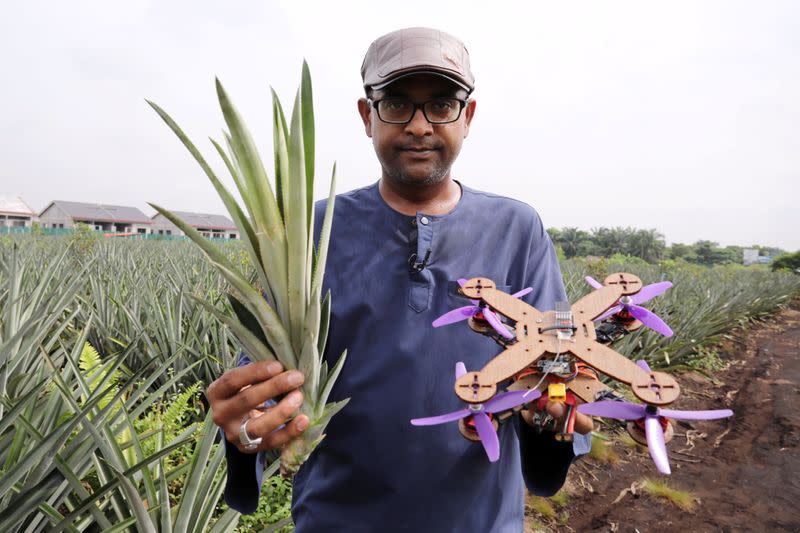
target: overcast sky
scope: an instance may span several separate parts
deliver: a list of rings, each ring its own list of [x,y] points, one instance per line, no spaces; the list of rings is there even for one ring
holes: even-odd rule
[[[477,113],[453,175],[467,185],[520,199],[536,207],[547,227],[633,226],[660,230],[670,242],[716,241],[722,244],[760,244],[800,250],[800,1],[644,2],[496,2],[478,9],[470,2],[154,1],[18,1],[5,3],[0,20],[0,195],[19,195],[37,211],[54,199],[132,205],[151,215],[148,200],[175,210],[222,213],[225,209],[199,167],[144,101],[148,97],[166,109],[220,168],[206,137],[220,138],[223,121],[215,100],[213,76],[219,76],[266,154],[271,153],[270,84],[290,109],[304,57],[309,61],[314,84],[317,125],[317,198],[325,194],[332,162],[338,161],[338,192],[373,183],[380,175],[378,163],[358,117],[355,103],[361,92],[360,65],[369,43],[383,33],[407,26],[432,26],[451,32],[467,43],[476,80]]]

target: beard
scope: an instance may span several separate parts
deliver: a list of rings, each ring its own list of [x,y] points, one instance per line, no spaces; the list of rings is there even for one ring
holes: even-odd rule
[[[387,158],[379,157],[384,174],[389,178],[396,183],[408,186],[425,187],[440,184],[449,176],[453,161],[457,155],[457,152],[450,157],[445,156],[440,149],[436,151],[440,157],[430,163],[428,170],[421,176],[419,170],[412,171],[412,169],[401,163],[399,156],[391,159]]]
[[[429,186],[441,183],[449,173],[450,169],[449,165],[440,162],[434,165],[431,171],[426,176],[419,178],[408,173],[403,169],[398,166],[394,166],[384,165],[383,168],[385,175],[394,181],[403,185],[422,186]]]

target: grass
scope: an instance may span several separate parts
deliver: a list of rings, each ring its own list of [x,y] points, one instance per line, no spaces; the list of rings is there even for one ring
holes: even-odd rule
[[[622,432],[619,437],[619,442],[623,444],[628,447],[633,448],[640,450],[644,450],[646,447],[641,444],[632,438],[628,432]]]
[[[563,507],[567,505],[569,498],[569,494],[565,490],[561,490],[549,499],[553,502],[553,503],[559,507]]]
[[[548,498],[539,496],[530,496],[528,500],[528,507],[534,514],[546,520],[552,521],[556,518],[557,514],[554,506]]]
[[[529,495],[527,505],[532,514],[538,519],[550,522],[557,521],[562,524],[566,522],[568,515],[566,509],[569,499],[569,494],[563,489],[551,497],[546,497]]]
[[[687,367],[698,370],[703,370],[711,372],[719,372],[724,370],[727,368],[728,364],[720,358],[719,353],[715,346],[705,347],[700,346],[695,352],[695,357],[687,363]]]
[[[697,498],[689,491],[681,490],[671,487],[666,480],[651,478],[646,478],[641,481],[642,491],[655,498],[665,499],[682,510],[687,511],[693,511],[697,504]]]
[[[602,434],[595,433],[592,442],[591,452],[588,453],[589,457],[602,464],[616,465],[621,462],[621,458],[619,456],[613,449],[613,447]]]
[[[545,532],[549,530],[548,525],[538,520],[534,519],[529,522],[525,531],[527,532],[531,531],[535,533]]]

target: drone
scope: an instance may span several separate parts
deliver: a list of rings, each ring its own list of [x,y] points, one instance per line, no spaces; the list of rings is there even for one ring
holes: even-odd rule
[[[647,446],[658,470],[664,474],[670,473],[665,444],[673,435],[669,419],[711,420],[733,416],[731,410],[683,411],[665,409],[680,396],[680,386],[670,374],[651,370],[645,361],[633,362],[607,345],[644,325],[667,337],[674,333],[661,318],[641,305],[670,288],[670,281],[644,286],[636,275],[616,272],[600,283],[587,276],[586,281],[595,289],[572,304],[557,301],[555,310],[543,312],[520,300],[530,289],[511,294],[500,291],[490,278],[459,279],[460,293],[471,301],[470,305],[450,311],[433,322],[434,328],[465,321],[473,331],[492,338],[504,349],[479,370],[467,371],[462,362],[456,365],[454,392],[465,405],[464,409],[442,415],[411,420],[412,424],[422,426],[458,421],[460,432],[469,440],[481,442],[490,461],[499,460],[498,425],[532,402],[539,402],[537,427],[541,428],[547,416],[541,408],[549,401],[564,402],[567,412],[564,423],[554,437],[561,441],[572,441],[576,412],[628,421],[628,431],[635,440]],[[627,402],[597,378],[601,373],[627,385],[641,404]],[[499,388],[510,382],[503,392]]]

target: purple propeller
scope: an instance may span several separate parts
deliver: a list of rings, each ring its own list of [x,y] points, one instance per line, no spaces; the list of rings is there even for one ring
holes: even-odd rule
[[[594,320],[600,321],[621,311],[625,311],[648,327],[667,337],[673,336],[673,332],[669,326],[657,315],[646,309],[640,305],[661,294],[672,287],[672,283],[667,281],[646,285],[636,294],[629,296],[624,296],[619,300],[617,304]],[[602,284],[590,276],[586,276],[585,279],[588,284],[596,289],[603,288]]]
[[[717,410],[685,411],[659,408],[651,405],[644,405],[614,401],[601,401],[579,405],[578,411],[587,415],[624,420],[639,420],[644,419],[645,434],[649,452],[659,471],[664,474],[670,474],[671,470],[669,464],[661,421],[662,418],[671,418],[681,420],[711,420],[729,417],[733,415],[733,411],[728,409]],[[650,368],[644,360],[639,360],[636,364],[645,371],[650,372]]]
[[[433,321],[433,327],[438,327],[462,321],[479,314],[480,313],[498,334],[507,339],[513,339],[514,335],[510,333],[502,323],[498,316],[487,306],[480,306],[480,302],[475,300],[470,300],[472,305],[461,307],[448,312]],[[513,294],[514,298],[519,298],[531,292],[532,288],[529,287]],[[467,280],[463,278],[458,280],[459,285],[463,287]]]
[[[484,404],[469,404],[467,408],[437,416],[425,418],[412,419],[411,424],[417,426],[425,426],[436,425],[460,420],[472,416],[476,431],[490,461],[494,462],[498,460],[500,451],[498,437],[493,425],[487,413],[495,413],[507,410],[531,401],[537,400],[541,393],[536,390],[533,395],[528,391],[512,391],[496,395]],[[455,376],[457,380],[467,372],[463,362],[456,362]]]

